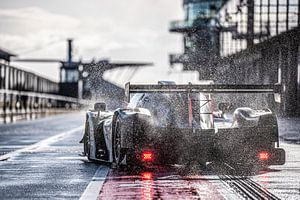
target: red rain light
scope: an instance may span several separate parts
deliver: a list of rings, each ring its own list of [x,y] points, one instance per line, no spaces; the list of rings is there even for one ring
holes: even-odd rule
[[[142,160],[146,162],[154,161],[153,160],[154,156],[152,152],[143,152],[142,155]]]
[[[268,152],[260,152],[258,156],[260,160],[265,161],[269,159],[269,157],[270,157]]]

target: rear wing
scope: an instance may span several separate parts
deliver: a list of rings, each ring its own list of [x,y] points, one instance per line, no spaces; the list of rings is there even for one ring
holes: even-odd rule
[[[268,93],[270,94],[281,93],[281,85],[279,84],[271,85],[273,84],[265,85],[223,85],[219,84],[199,85],[188,84],[174,85],[159,85],[155,84],[145,85],[131,84],[129,82],[125,84],[125,101],[128,102],[130,101],[130,94],[135,93],[174,93],[178,92],[180,93],[184,92],[191,93],[243,93]]]

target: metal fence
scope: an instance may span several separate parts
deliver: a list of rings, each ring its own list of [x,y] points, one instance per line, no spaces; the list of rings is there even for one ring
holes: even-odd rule
[[[222,26],[229,26],[232,24],[236,24],[238,30],[231,32],[221,32],[220,37],[220,52],[221,56],[226,56],[231,55],[245,49],[254,44],[260,43],[280,34],[299,27],[300,23],[300,0],[243,0],[239,1],[231,0],[226,2],[219,12],[219,21]]]
[[[20,118],[31,119],[41,115],[44,115],[48,113],[59,112],[63,110],[76,108],[80,105],[88,103],[85,101],[60,95],[59,94],[59,83],[50,80],[33,73],[10,66],[4,64],[0,64],[0,121],[5,123],[14,121]]]

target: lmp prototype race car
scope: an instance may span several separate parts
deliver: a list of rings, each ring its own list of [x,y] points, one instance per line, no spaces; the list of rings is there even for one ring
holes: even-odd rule
[[[278,127],[276,115],[268,109],[255,110],[247,107],[235,108],[230,121],[224,119],[223,115],[228,105],[220,103],[218,112],[214,107],[212,98],[214,94],[253,93],[266,93],[272,96],[278,88],[274,85],[179,85],[163,82],[156,85],[132,85],[128,82],[125,87],[125,96],[128,103],[126,108],[107,112],[105,103],[96,103],[93,110],[87,111],[84,136],[81,141],[84,145],[84,153],[89,159],[111,163],[115,166],[125,165],[132,166],[145,166],[196,163],[203,167],[210,162],[226,163],[232,166],[242,165],[250,167],[255,166],[281,165],[285,163],[285,151],[279,147]]]

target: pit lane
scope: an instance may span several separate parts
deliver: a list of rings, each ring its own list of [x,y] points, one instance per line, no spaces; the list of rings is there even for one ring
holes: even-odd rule
[[[260,184],[252,180],[250,176],[232,175],[226,174],[216,169],[203,171],[194,166],[190,166],[193,168],[186,169],[182,166],[174,166],[170,167],[162,167],[149,171],[143,171],[136,173],[121,172],[118,170],[111,170],[105,182],[97,199],[178,199],[249,199],[253,200],[258,199],[263,199],[278,200],[280,198],[270,192]]]
[[[282,147],[287,151],[287,163],[282,166],[273,166],[269,168],[247,176],[224,177],[210,172],[195,168],[184,170],[180,167],[170,168],[163,168],[157,171],[143,171],[134,173],[112,170],[108,166],[91,162],[79,155],[82,151],[82,146],[78,143],[82,135],[83,115],[71,115],[59,116],[40,120],[13,124],[1,127],[1,137],[7,140],[0,140],[0,149],[4,151],[3,146],[8,149],[10,154],[9,158],[0,162],[0,199],[121,199],[218,199],[251,199],[242,190],[246,190],[255,199],[264,198],[268,199],[267,194],[283,199],[300,199],[300,164],[299,145],[286,143],[282,143]],[[97,173],[100,169],[105,173]],[[258,191],[259,195],[253,193]],[[1,154],[7,155],[7,152]]]

